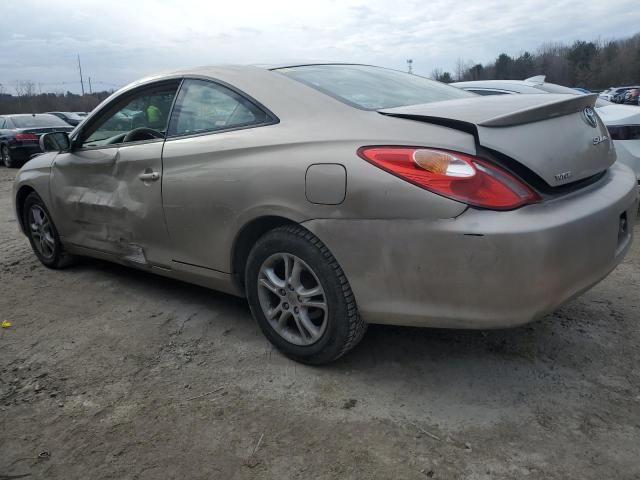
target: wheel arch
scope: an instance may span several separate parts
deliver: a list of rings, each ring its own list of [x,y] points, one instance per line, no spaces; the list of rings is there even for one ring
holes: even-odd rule
[[[22,185],[18,190],[16,194],[15,201],[16,214],[18,219],[21,230],[25,234],[27,233],[23,218],[24,210],[24,203],[28,195],[32,193],[37,193],[35,189],[28,185]]]
[[[240,290],[244,293],[244,280],[246,263],[250,250],[259,238],[269,231],[280,226],[292,224],[299,225],[299,223],[286,217],[275,215],[265,215],[251,220],[240,229],[234,240],[231,253],[231,268],[234,281]]]

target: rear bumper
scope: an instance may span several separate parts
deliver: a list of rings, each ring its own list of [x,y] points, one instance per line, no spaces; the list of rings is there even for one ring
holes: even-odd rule
[[[30,159],[33,155],[42,153],[42,151],[37,143],[36,144],[22,145],[10,145],[9,148],[11,152],[12,158],[19,161],[26,161]]]
[[[625,166],[615,164],[597,184],[561,198],[507,212],[469,209],[457,218],[428,222],[412,220],[312,220],[304,224],[328,246],[343,268],[354,292],[361,314],[366,321],[374,323],[452,328],[497,328],[521,325],[541,317],[600,281],[622,260],[631,243],[638,204],[638,186],[635,178]],[[628,224],[627,233],[619,237],[620,216],[625,214]]]

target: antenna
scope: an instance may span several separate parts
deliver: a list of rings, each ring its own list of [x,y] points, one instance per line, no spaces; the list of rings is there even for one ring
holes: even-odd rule
[[[77,60],[78,58],[78,63],[80,78],[82,95],[84,96],[85,95],[83,79],[82,74],[82,70],[81,66],[80,57],[78,53]]]
[[[411,74],[412,74],[412,67],[413,61],[412,59],[408,59],[406,60],[408,68],[408,73]]]

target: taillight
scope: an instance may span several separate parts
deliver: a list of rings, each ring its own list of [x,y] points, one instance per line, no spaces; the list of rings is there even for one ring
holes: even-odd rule
[[[540,200],[539,195],[519,179],[506,171],[474,156],[457,152],[427,148],[395,147],[364,147],[357,150],[360,156],[376,166],[392,174],[417,186],[449,198],[471,205],[490,209],[507,210]]]
[[[16,140],[34,140],[36,141],[40,138],[36,135],[31,133],[18,133],[14,136]]]

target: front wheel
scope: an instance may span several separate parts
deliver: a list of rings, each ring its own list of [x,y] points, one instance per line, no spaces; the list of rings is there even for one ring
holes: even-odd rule
[[[344,273],[326,246],[308,230],[296,225],[278,227],[264,235],[256,244],[249,255],[245,275],[246,293],[252,313],[267,338],[284,354],[299,362],[316,365],[330,362],[344,355],[360,341],[366,330],[366,323],[360,318],[352,291]]]
[[[35,192],[31,192],[26,198],[23,205],[23,224],[27,233],[28,238],[34,252],[42,264],[47,267],[55,269],[63,268],[74,262],[75,258],[67,253],[64,249],[53,221],[41,198]]]

